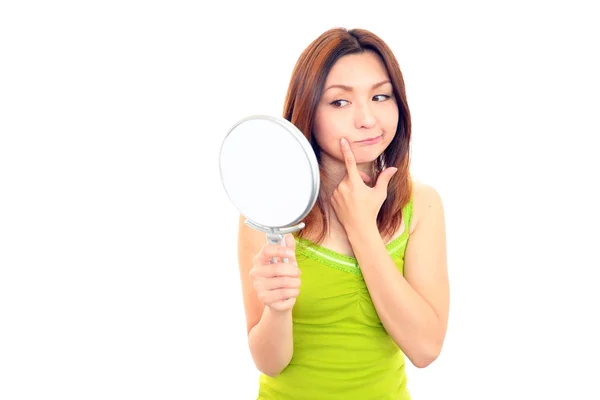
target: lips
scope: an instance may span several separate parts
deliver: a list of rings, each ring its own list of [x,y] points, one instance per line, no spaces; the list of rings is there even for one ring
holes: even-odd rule
[[[362,140],[357,143],[364,144],[373,144],[377,143],[382,139],[382,135],[378,136]]]

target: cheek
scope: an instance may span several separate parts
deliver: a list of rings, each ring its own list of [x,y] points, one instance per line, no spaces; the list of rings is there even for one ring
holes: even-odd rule
[[[330,154],[337,154],[337,152],[341,153],[339,141],[342,136],[345,129],[343,125],[339,119],[334,118],[326,113],[322,112],[318,112],[315,116],[315,122],[313,126],[313,131],[316,141],[323,150]]]
[[[395,133],[398,124],[399,118],[399,113],[396,105],[394,104],[392,109],[382,115],[380,121],[385,132]]]
[[[326,130],[321,129],[314,132],[316,141],[323,152],[335,157],[338,158],[342,155],[339,143],[339,138],[336,138],[335,134]]]

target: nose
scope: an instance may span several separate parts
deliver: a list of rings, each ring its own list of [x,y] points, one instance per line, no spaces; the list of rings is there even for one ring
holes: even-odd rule
[[[371,104],[367,103],[362,103],[364,104],[360,104],[356,107],[355,118],[355,127],[358,129],[364,128],[369,129],[374,127],[376,123],[376,117],[372,109]]]

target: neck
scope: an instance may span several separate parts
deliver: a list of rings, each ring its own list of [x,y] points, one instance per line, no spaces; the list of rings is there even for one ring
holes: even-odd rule
[[[322,193],[324,201],[324,205],[329,223],[329,229],[328,236],[335,235],[345,230],[339,221],[330,203],[330,199],[334,191],[346,176],[347,170],[345,163],[333,158],[326,154],[321,153],[321,157],[320,164],[322,172],[321,177],[321,183]],[[374,179],[373,162],[357,164],[358,169],[370,177],[372,182],[367,185],[371,186]]]

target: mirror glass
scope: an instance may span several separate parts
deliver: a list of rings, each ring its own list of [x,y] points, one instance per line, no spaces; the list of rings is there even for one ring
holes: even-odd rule
[[[263,115],[246,117],[232,127],[223,141],[220,153],[220,170],[222,183],[229,198],[242,215],[256,225],[268,228],[283,228],[292,226],[301,222],[311,210],[318,196],[320,179],[318,163],[311,145],[302,133],[286,119]]]

